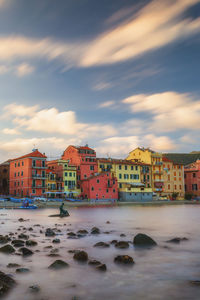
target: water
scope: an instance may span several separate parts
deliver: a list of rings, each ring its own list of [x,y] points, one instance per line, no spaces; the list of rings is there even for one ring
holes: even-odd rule
[[[6,234],[10,232],[22,232],[17,230],[18,226],[33,227],[34,231],[29,233],[31,238],[38,241],[38,246],[31,249],[41,251],[26,259],[15,255],[6,255],[0,254],[0,270],[13,275],[18,283],[17,287],[5,298],[9,300],[67,300],[77,296],[73,299],[115,300],[144,299],[156,300],[161,299],[200,299],[200,286],[194,286],[188,281],[193,280],[200,280],[200,206],[194,205],[181,205],[179,206],[142,207],[87,208],[73,208],[69,210],[71,217],[62,219],[56,218],[49,218],[48,215],[57,213],[55,209],[46,209],[33,211],[17,210],[0,210],[0,234]],[[113,245],[105,249],[93,248],[94,243],[101,241],[109,242],[114,239],[132,241],[135,234],[140,232],[146,233],[157,241],[158,246],[151,249],[135,249],[131,244],[129,249],[122,250],[116,249]],[[99,260],[107,265],[107,272],[103,273],[86,264],[81,265],[73,260],[73,255],[67,252],[72,249],[82,249],[88,252],[89,258]],[[101,232],[109,231],[111,234],[101,233],[98,237],[90,235],[80,239],[67,239],[67,229],[74,232],[84,228],[89,231],[94,226],[100,227]],[[52,244],[52,238],[48,238],[39,233],[40,229],[44,230],[48,227],[55,228],[55,222],[62,233],[57,237],[61,239],[61,244]],[[123,267],[116,265],[113,261],[115,256],[121,254],[128,254],[134,258],[136,264],[132,267]],[[69,263],[70,268],[60,271],[50,271],[48,267],[55,259],[61,259]],[[14,269],[7,269],[6,264],[14,262],[31,269],[30,274],[16,274]],[[189,241],[182,242],[177,245],[164,242],[176,236],[189,238]],[[52,250],[43,248],[51,244],[55,248],[59,248],[60,258],[46,256]],[[28,286],[39,284],[42,290],[37,294],[30,293]],[[18,222],[19,217],[30,220],[22,223]],[[119,237],[121,233],[127,234],[124,238]],[[42,227],[34,227],[33,225],[39,223]],[[31,237],[32,233],[38,237]],[[105,223],[109,220],[110,224]]]

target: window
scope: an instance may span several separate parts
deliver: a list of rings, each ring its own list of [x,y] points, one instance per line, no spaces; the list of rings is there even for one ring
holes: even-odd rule
[[[107,188],[106,190],[107,194],[109,192]]]
[[[66,171],[65,174],[66,178],[68,175],[68,173]]]
[[[16,171],[14,174],[14,177],[16,177]]]
[[[132,165],[131,168],[132,171],[134,169]]]
[[[42,171],[42,177],[45,177],[45,171]],[[53,178],[54,180],[54,176],[52,176]]]
[[[149,180],[149,175],[147,175],[147,180]]]
[[[181,181],[181,177],[179,177],[179,181]]]
[[[32,166],[35,167],[36,165],[36,161],[34,159],[32,162]]]
[[[65,181],[65,186],[68,186],[68,181]]]
[[[87,177],[87,175],[85,173],[84,176],[85,180]]]
[[[181,190],[182,189],[182,185],[179,185],[179,189]]]
[[[125,170],[127,170],[127,166],[125,164]]]
[[[170,185],[168,185],[168,190],[170,190]]]
[[[195,191],[197,190],[197,184],[192,184],[192,190]]]
[[[119,179],[123,178],[122,177],[122,174],[119,174]]]
[[[176,191],[177,187],[177,186],[175,185],[174,187]]]
[[[24,161],[22,161],[22,166],[24,166]]]
[[[15,168],[17,166],[15,162]]]
[[[23,176],[23,171],[21,171],[21,176]]]
[[[14,182],[14,186],[16,186],[16,182]]]
[[[91,190],[94,191],[94,187],[91,187]]]
[[[197,177],[196,176],[196,173],[193,173],[193,178]]]
[[[90,170],[94,170],[94,166],[92,166],[94,165],[90,166]]]
[[[32,194],[36,194],[34,193],[36,192],[34,188],[32,191]]]
[[[69,172],[69,177],[72,177],[72,172]]]
[[[186,180],[186,173],[184,173],[184,177]]]
[[[99,183],[99,179],[97,179],[97,183]]]
[[[187,191],[187,185],[185,185],[185,191]]]
[[[20,162],[18,162],[18,168],[20,166]]]
[[[23,186],[23,181],[21,181],[21,186]]]
[[[138,166],[135,166],[135,169],[138,170]]]
[[[122,184],[120,182],[119,184],[119,188],[122,188]]]
[[[42,167],[45,167],[45,161],[42,161]]]
[[[74,171],[73,176],[74,178],[76,175]]]
[[[18,187],[20,184],[20,182],[18,182]]]
[[[20,172],[18,172],[18,178],[20,176]]]
[[[176,176],[176,172],[174,172],[174,176]]]
[[[121,165],[119,165],[119,170],[121,170]]]
[[[168,181],[170,181],[170,175],[168,175]]]
[[[43,188],[42,193],[43,194],[45,194],[45,190]]]
[[[113,193],[115,193],[115,189],[113,189]]]

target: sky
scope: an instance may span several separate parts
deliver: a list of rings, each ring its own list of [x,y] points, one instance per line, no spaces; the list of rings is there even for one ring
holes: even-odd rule
[[[57,1],[47,0],[0,0],[0,162],[31,152],[33,148],[37,148],[51,159],[58,158],[68,145],[88,145],[96,150],[98,157],[112,157],[125,158],[131,150],[139,146],[149,147],[158,152],[187,152],[200,150],[200,0],[61,0]]]

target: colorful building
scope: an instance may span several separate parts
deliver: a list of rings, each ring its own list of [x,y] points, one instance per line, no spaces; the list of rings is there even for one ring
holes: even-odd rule
[[[56,197],[57,191],[57,177],[56,172],[55,172],[52,170],[48,168],[46,171],[46,196],[52,198]]]
[[[118,197],[120,201],[152,201],[151,175],[151,170],[150,166],[146,164],[138,163],[126,160],[115,159],[97,158],[98,164],[98,172],[111,172],[112,175],[117,178],[118,186],[118,190],[119,194]]]
[[[178,199],[183,199],[184,195],[184,166],[181,164],[174,163],[174,162],[167,158],[168,157],[163,156],[163,173],[164,183],[163,194],[169,196],[169,198],[172,198],[172,196],[175,192],[178,196]]]
[[[32,152],[23,156],[10,160],[9,177],[9,191],[10,195],[21,197],[29,196],[41,196],[45,194],[46,190],[46,158],[45,154],[40,153],[36,148]]]
[[[192,163],[184,168],[185,186],[185,193],[192,194],[193,196],[197,196],[200,197],[200,160],[199,158],[196,162]]]
[[[0,164],[0,195],[8,195],[9,193],[9,161],[7,161],[5,162]]]
[[[138,147],[129,153],[127,160],[144,163],[151,165],[152,169],[151,174],[151,179],[153,192],[155,192],[159,195],[163,194],[164,189],[164,185],[163,168],[162,154],[151,150],[148,148],[142,148]]]
[[[81,192],[82,197],[87,199],[94,200],[112,200],[116,201],[118,198],[118,189],[117,178],[113,176],[110,172],[104,172],[94,175],[93,175],[82,181],[81,186],[82,194]]]

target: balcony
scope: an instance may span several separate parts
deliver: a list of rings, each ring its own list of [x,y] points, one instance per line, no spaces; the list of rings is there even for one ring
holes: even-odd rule
[[[45,180],[46,178],[46,176],[43,176],[39,174],[32,174],[32,178],[35,179],[41,179]]]
[[[75,190],[77,188],[74,186],[68,186],[68,189],[71,190]]]
[[[33,189],[37,188],[41,188],[45,189],[46,187],[42,185],[33,185],[31,186]]]

